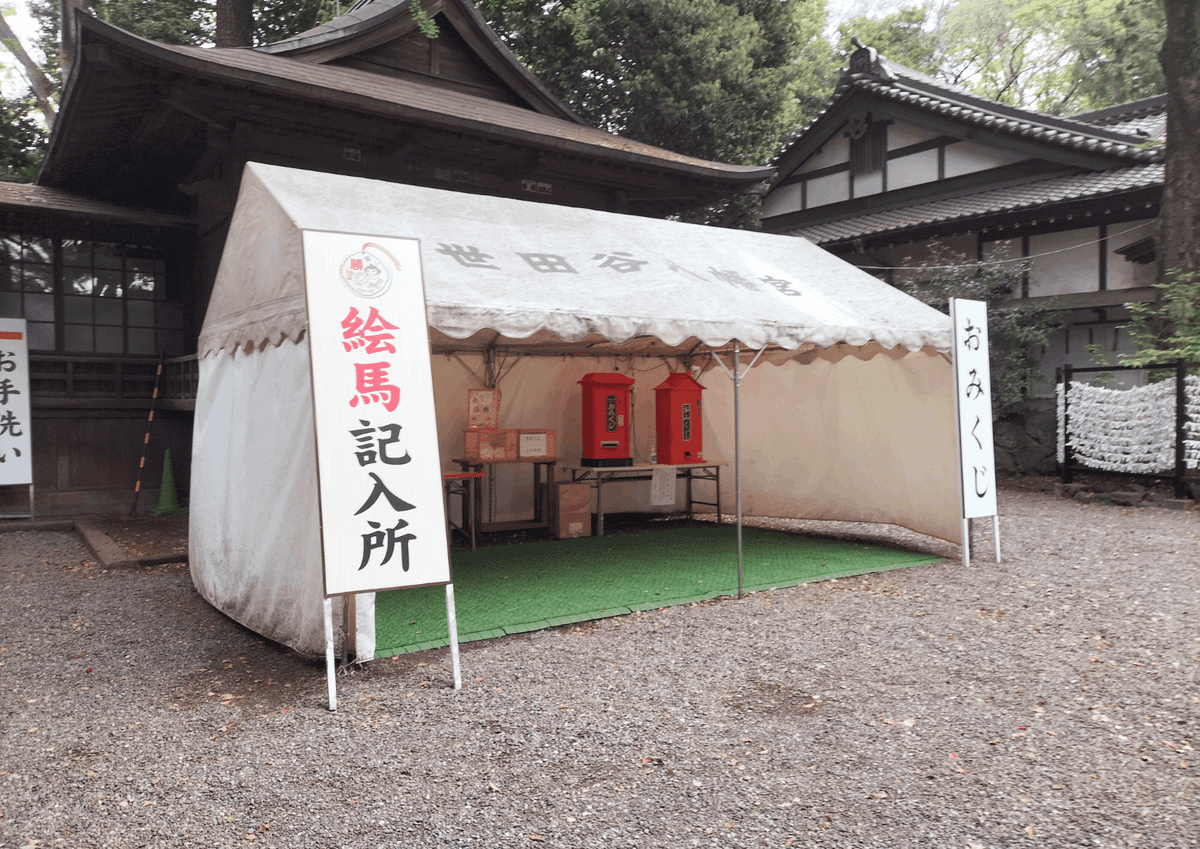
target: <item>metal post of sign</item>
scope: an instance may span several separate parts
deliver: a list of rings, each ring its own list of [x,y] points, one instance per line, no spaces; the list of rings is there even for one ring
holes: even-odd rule
[[[996,562],[1001,562],[1000,528],[998,514],[994,514],[992,518],[993,522],[993,537]]]
[[[324,601],[324,623],[326,646],[326,664],[328,691],[328,703],[330,711],[336,711],[337,707],[336,684],[336,670],[335,649],[333,635],[333,606],[332,599],[327,597]]]
[[[451,582],[445,585],[446,600],[451,658],[455,691],[462,688],[459,654],[459,649],[453,583]]]
[[[740,386],[742,374],[740,370],[740,345],[735,341],[732,360],[733,366],[732,371],[721,362],[716,353],[712,352],[713,359],[717,362],[733,382],[734,390],[735,446],[735,487],[738,589],[737,598],[741,599],[743,595],[743,552],[742,535],[743,525],[742,502],[741,453],[740,422]],[[765,349],[765,345],[759,349],[751,363],[747,367],[747,371],[753,367]],[[718,503],[718,514],[720,508]]]

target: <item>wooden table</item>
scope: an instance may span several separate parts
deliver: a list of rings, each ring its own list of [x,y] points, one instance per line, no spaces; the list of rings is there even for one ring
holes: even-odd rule
[[[492,466],[511,465],[526,465],[532,467],[534,496],[534,514],[532,519],[503,521],[484,521],[482,486],[477,485],[483,481],[476,481],[472,495],[474,503],[469,519],[472,538],[478,533],[514,530],[539,529],[550,529],[553,512],[553,489],[557,457],[532,457],[515,460],[498,461],[469,458],[455,459],[451,462],[458,463],[464,473],[484,473],[490,475]],[[464,524],[469,520],[464,516]]]
[[[670,465],[662,464],[643,464],[619,467],[563,467],[570,475],[571,482],[588,483],[596,489],[597,536],[604,536],[604,513],[602,492],[604,484],[616,481],[647,481],[652,479],[655,469],[675,469],[675,479],[684,478],[686,482],[686,513],[689,520],[694,517],[694,505],[711,506],[716,510],[717,523],[721,525],[720,498],[720,469],[725,464],[700,462],[691,464]],[[693,485],[694,481],[708,481],[715,484],[715,501],[699,501],[694,498]]]

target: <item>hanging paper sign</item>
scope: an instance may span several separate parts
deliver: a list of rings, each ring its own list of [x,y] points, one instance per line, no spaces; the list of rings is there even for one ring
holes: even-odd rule
[[[962,482],[963,519],[997,515],[996,487],[987,322],[987,306],[985,302],[959,299],[950,299],[953,328],[953,354]]]
[[[424,293],[418,241],[406,239],[373,239],[343,234],[304,232],[303,238],[326,596],[449,582],[450,572]]]
[[[28,338],[25,319],[0,318],[0,485],[13,485],[32,484],[31,415],[29,384]]]
[[[669,506],[676,504],[676,471],[673,467],[665,466],[659,466],[652,471],[651,480],[651,506]]]

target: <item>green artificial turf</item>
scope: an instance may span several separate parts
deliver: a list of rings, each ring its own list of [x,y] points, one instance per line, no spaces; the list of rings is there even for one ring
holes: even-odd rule
[[[453,553],[452,562],[459,641],[466,642],[733,594],[737,591],[736,528],[695,526],[588,538],[507,545]],[[940,558],[926,554],[857,543],[813,538],[759,529],[743,529],[743,587],[747,592],[934,562]],[[378,593],[376,600],[377,658],[449,644],[444,586],[433,586]]]

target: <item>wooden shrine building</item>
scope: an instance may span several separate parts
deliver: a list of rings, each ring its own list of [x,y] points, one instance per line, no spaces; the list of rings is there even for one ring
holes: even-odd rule
[[[129,510],[158,358],[167,356],[166,381],[144,479],[152,494],[158,484],[162,449],[171,447],[177,479],[187,486],[196,343],[245,164],[249,161],[553,204],[661,217],[744,192],[773,176],[773,168],[734,166],[687,157],[590,128],[547,91],[508,51],[467,0],[362,0],[341,17],[289,40],[256,48],[222,49],[172,46],[141,39],[83,14],[78,17],[76,58],[41,173],[33,186],[0,185],[0,263],[0,315],[29,321],[37,514]],[[432,40],[420,32],[409,9],[418,1],[439,30]],[[0,490],[0,514],[20,507],[27,494]]]
[[[1089,366],[1092,352],[1103,352],[1103,365],[1112,364],[1129,343],[1119,329],[1130,318],[1124,304],[1154,300],[1154,230],[1164,177],[1165,97],[1160,96],[1071,117],[1051,116],[985,99],[884,58],[867,46],[857,45],[826,108],[778,157],[779,176],[763,203],[763,230],[803,237],[893,283],[921,278],[937,244],[968,261],[1028,261],[1029,269],[1012,295],[1017,300],[1067,311],[1068,324],[1044,355],[1042,395],[1052,396],[1054,368],[1066,362]]]

